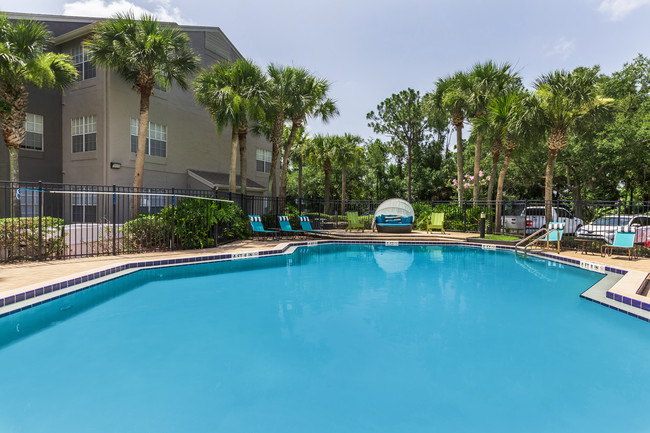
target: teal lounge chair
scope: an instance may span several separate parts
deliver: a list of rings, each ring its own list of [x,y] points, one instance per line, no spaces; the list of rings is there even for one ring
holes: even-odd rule
[[[635,227],[619,226],[615,235],[613,243],[601,246],[601,256],[604,257],[607,253],[611,256],[614,248],[623,249],[627,249],[629,261],[634,255],[634,259],[638,258],[636,249],[634,244],[635,236]]]
[[[326,231],[313,229],[310,220],[308,216],[299,216],[299,218],[302,230],[307,234],[320,235],[325,235],[330,234]]]
[[[249,215],[249,219],[252,231],[253,236],[264,237],[271,237],[274,239],[278,239],[278,232],[273,230],[267,230],[264,228],[259,215]]]
[[[300,235],[304,235],[305,233],[301,230],[295,230],[291,227],[289,219],[286,215],[279,215],[278,218],[280,225],[280,230],[282,234],[289,235],[293,235],[295,236]]]

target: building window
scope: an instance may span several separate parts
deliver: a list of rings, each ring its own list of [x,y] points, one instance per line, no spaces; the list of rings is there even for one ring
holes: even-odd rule
[[[160,195],[142,195],[140,202],[140,212],[145,212],[151,215],[158,213],[166,206],[166,201],[167,197]]]
[[[21,146],[22,149],[26,149],[39,151],[43,151],[43,116],[27,113],[26,115],[25,130],[26,132],[24,140]]]
[[[81,152],[96,151],[96,116],[86,116],[72,119],[72,152],[74,153]]]
[[[72,194],[72,222],[79,223],[95,223],[97,216],[97,194]]]
[[[160,157],[166,157],[167,130],[167,126],[149,122],[145,150],[145,154]],[[138,139],[139,121],[136,119],[130,119],[131,152],[136,153],[138,145]]]
[[[257,148],[256,153],[256,171],[266,173],[270,173],[271,163],[272,159],[272,155],[271,151],[266,150]]]
[[[33,217],[38,216],[39,212],[40,195],[38,191],[28,190],[30,189],[26,189],[20,191],[20,212],[22,217]]]
[[[87,49],[80,44],[72,49],[70,53],[73,61],[73,64],[77,70],[79,76],[79,80],[84,80],[96,77],[96,67],[91,63],[89,55]]]

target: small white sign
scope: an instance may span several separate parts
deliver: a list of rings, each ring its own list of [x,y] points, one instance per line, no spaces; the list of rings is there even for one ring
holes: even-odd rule
[[[597,263],[585,261],[580,261],[580,267],[584,269],[601,272],[605,272],[605,265]]]
[[[259,252],[255,251],[253,252],[245,252],[233,253],[231,256],[232,259],[243,259],[247,258],[258,257],[259,256]]]
[[[399,246],[399,241],[385,241],[385,246]]]
[[[318,245],[318,242],[316,241],[308,241],[307,244],[308,247],[313,247]]]
[[[490,244],[482,244],[482,249],[485,250],[496,250],[496,245]]]

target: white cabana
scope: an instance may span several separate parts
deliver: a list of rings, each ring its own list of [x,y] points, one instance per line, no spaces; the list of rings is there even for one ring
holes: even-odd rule
[[[389,199],[381,203],[376,210],[374,214],[375,216],[372,227],[374,231],[377,227],[377,217],[381,215],[386,215],[402,217],[412,217],[414,220],[414,211],[410,203],[405,200],[397,198],[392,198],[394,199]],[[407,230],[410,231],[410,226]]]

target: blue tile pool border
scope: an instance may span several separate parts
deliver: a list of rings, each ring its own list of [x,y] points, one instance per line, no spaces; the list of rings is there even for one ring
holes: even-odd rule
[[[237,253],[225,253],[214,255],[189,257],[133,262],[117,266],[41,287],[24,292],[0,298],[0,308],[31,299],[35,299],[36,301],[12,310],[0,314],[1,318],[91,287],[101,283],[87,285],[57,296],[51,296],[38,302],[36,299],[55,292],[129,270],[138,270],[162,266],[174,266],[234,260]],[[295,242],[287,243],[282,249],[256,250],[250,258],[284,254],[290,249],[305,246],[315,246],[336,244],[355,245],[386,245],[386,241],[368,240],[322,240],[307,242]],[[483,244],[467,242],[465,243],[445,241],[399,241],[398,245],[424,246],[428,245],[449,246],[456,246],[485,249]],[[650,312],[650,303],[645,303],[615,294],[609,292],[606,293],[607,298]],[[530,255],[537,257],[545,258],[579,267],[582,261],[546,253],[538,252]],[[602,302],[580,295],[584,299],[589,300],[648,322],[650,319]],[[605,272],[625,275],[627,270],[605,266]],[[490,250],[515,251],[513,246],[492,245]]]

